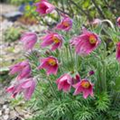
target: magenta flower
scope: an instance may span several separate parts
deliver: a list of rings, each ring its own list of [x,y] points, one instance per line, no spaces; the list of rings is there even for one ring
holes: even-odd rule
[[[29,62],[27,61],[23,61],[21,62],[16,64],[10,67],[10,73],[8,73],[12,75],[17,73],[18,75],[17,79],[19,80],[30,76],[31,72],[31,68]]]
[[[76,53],[80,55],[87,55],[91,53],[92,51],[96,49],[101,42],[101,41],[98,36],[97,34],[96,36],[96,34],[86,30],[84,30],[82,34],[78,36],[73,38],[71,41],[71,45],[75,46]]]
[[[29,32],[29,33],[22,34],[24,35],[20,38],[22,39],[20,39],[24,46],[25,50],[27,50],[32,49],[37,41],[37,37],[36,33]]]
[[[45,47],[51,45],[52,45],[51,49],[52,51],[58,49],[56,48],[61,48],[63,41],[63,40],[62,36],[56,33],[50,33],[48,34],[44,37],[42,37],[43,41],[41,44],[41,47]]]
[[[94,96],[93,91],[93,86],[92,82],[91,84],[89,80],[85,79],[81,80],[80,82],[73,86],[75,89],[74,95],[78,95],[79,93],[83,92],[83,96],[85,99],[90,95],[93,97]]]
[[[117,43],[116,54],[116,58],[120,63],[120,42]]]
[[[28,100],[30,99],[35,89],[36,83],[34,79],[32,78],[26,78],[28,79],[23,79],[20,81],[16,81],[18,82],[14,84],[16,85],[13,85],[8,88],[7,89],[6,91],[11,94],[14,99],[18,94],[20,94],[22,91],[24,95],[24,97],[27,101]]]
[[[119,16],[117,20],[117,24],[120,28],[120,17]]]
[[[72,27],[73,22],[72,19],[65,15],[63,15],[63,18],[60,23],[57,24],[56,29],[61,30],[69,31]]]
[[[63,90],[65,92],[69,92],[71,88],[72,82],[72,78],[69,74],[65,74],[63,75],[59,78],[57,79],[56,83],[58,86],[58,90]]]
[[[79,81],[80,83],[81,78],[79,74],[76,74],[76,75],[72,77],[72,85],[74,85],[78,83]]]
[[[55,57],[51,56],[50,57],[44,58],[40,60],[40,67],[39,65],[38,69],[46,69],[47,76],[48,75],[52,74],[56,75],[58,70],[58,61]]]
[[[51,4],[46,0],[42,0],[34,5],[37,7],[36,10],[40,15],[45,15],[52,12],[55,8],[55,6]]]

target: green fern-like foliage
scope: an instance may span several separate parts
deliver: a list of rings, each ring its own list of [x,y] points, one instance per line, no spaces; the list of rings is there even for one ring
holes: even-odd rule
[[[109,109],[110,103],[110,99],[108,95],[109,94],[103,93],[102,93],[98,95],[97,98],[96,103],[95,101],[96,109],[99,111],[107,111]]]

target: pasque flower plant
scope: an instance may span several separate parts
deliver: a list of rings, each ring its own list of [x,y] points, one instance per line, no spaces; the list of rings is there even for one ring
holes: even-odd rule
[[[45,36],[41,38],[43,41],[41,44],[41,48],[42,46],[43,48],[50,45],[52,46],[51,49],[53,51],[59,48],[61,48],[63,41],[63,37],[57,33],[50,33],[52,32],[49,33]]]
[[[29,50],[32,49],[37,41],[37,37],[36,33],[30,32],[26,33],[24,33],[21,37],[20,41],[23,43],[25,50]]]
[[[65,92],[69,92],[71,88],[72,82],[72,78],[68,73],[61,76],[61,77],[57,79],[56,83],[58,86],[58,90],[63,90]]]
[[[66,15],[62,15],[63,18],[60,23],[57,24],[56,29],[60,30],[69,31],[72,27],[73,22],[71,18],[70,17]]]
[[[52,74],[56,75],[58,70],[58,65],[59,67],[58,62],[57,58],[56,58],[52,56],[45,58],[41,58],[40,61],[40,67],[39,65],[38,69],[46,69],[47,76],[48,75]]]
[[[20,79],[22,80],[18,82],[8,88],[7,89],[6,91],[10,93],[14,99],[18,94],[20,94],[22,91],[24,95],[24,97],[27,101],[28,100],[30,99],[35,89],[36,83],[34,79],[32,78],[27,78],[25,79]]]
[[[89,31],[85,29],[84,29],[82,34],[72,39],[74,40],[71,40],[71,44],[75,46],[76,53],[80,55],[87,55],[91,53],[91,52],[97,48],[101,41],[98,36],[97,34],[96,36],[96,34]]]
[[[31,72],[31,68],[29,62],[27,61],[23,61],[21,62],[16,64],[10,67],[10,73],[9,74],[13,75],[14,74],[18,74],[17,79],[19,80],[30,76]]]
[[[119,29],[117,25],[116,26],[112,25],[112,28],[108,28],[108,33],[105,26],[98,20],[95,21],[95,24],[100,22],[99,26],[85,26],[84,30],[83,27],[84,21],[80,27],[78,22],[74,17],[73,21],[68,15],[62,13],[61,15],[62,19],[60,23],[58,22],[50,31],[50,28],[46,34],[46,32],[38,33],[33,33],[29,32],[23,36],[21,40],[27,49],[32,49],[32,51],[28,53],[27,60],[10,67],[10,74],[17,74],[17,79],[14,84],[6,90],[14,97],[21,93],[23,93],[26,100],[29,100],[34,92],[36,93],[33,97],[38,104],[40,111],[41,119],[47,120],[51,119],[56,120],[96,120],[100,116],[102,119],[104,115],[108,115],[115,105],[119,103],[119,95],[118,93],[119,89],[120,71],[119,67],[120,63],[120,48]],[[46,0],[42,0],[39,2],[35,3],[36,7],[36,11],[42,15],[46,15],[54,10],[57,10],[54,5],[53,5]],[[113,46],[110,48],[108,44],[110,40],[106,39],[106,32],[109,37],[113,35],[111,39]],[[39,44],[36,48],[34,51],[34,45],[38,43]],[[111,120],[114,118],[117,120],[118,116],[116,117],[111,117]],[[39,58],[36,54],[33,54],[37,52],[39,54]],[[57,11],[58,14],[61,11]],[[116,53],[116,59],[114,58]],[[40,99],[43,102],[39,102]],[[40,36],[39,38],[36,36]],[[80,31],[79,33],[78,28]],[[118,44],[115,46],[113,45]],[[45,104],[42,103],[45,102]]]
[[[90,81],[86,79],[82,79],[80,82],[75,85],[74,86],[76,90],[75,89],[74,95],[78,95],[79,93],[83,92],[83,97],[86,99],[87,98],[89,94],[93,97],[93,85],[94,84],[90,83]]]
[[[42,0],[39,2],[35,3],[36,9],[37,12],[41,15],[45,15],[52,12],[55,8],[55,6],[49,3],[48,0]]]

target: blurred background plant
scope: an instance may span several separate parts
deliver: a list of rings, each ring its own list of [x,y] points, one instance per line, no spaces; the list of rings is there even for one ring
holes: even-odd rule
[[[4,33],[4,40],[7,42],[13,42],[20,39],[21,33],[23,30],[24,29],[20,28],[11,27],[7,29]]]

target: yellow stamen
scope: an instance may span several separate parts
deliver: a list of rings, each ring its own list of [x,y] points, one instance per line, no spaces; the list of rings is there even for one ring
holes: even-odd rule
[[[81,84],[82,87],[87,89],[88,88],[90,87],[90,83],[87,81],[82,81]]]
[[[56,43],[60,43],[60,40],[57,38],[59,37],[53,36],[53,38],[52,38],[55,44]]]
[[[95,36],[94,35],[90,35],[89,40],[90,43],[92,44],[96,44],[97,40]]]
[[[50,58],[48,61],[48,64],[52,66],[55,66],[56,64],[56,63],[55,59]]]
[[[64,23],[63,21],[63,25],[66,27],[70,26],[69,25],[69,23],[65,21]]]

